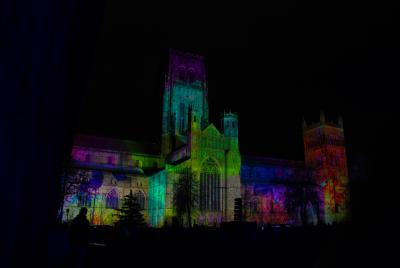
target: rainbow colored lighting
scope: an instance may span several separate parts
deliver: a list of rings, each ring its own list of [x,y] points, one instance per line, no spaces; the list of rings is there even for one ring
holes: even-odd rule
[[[157,152],[138,142],[80,135],[77,136],[72,152],[72,163],[75,169],[89,173],[89,180],[76,187],[79,191],[65,195],[62,211],[64,221],[69,221],[77,214],[82,206],[87,207],[91,224],[112,225],[117,220],[122,198],[131,191],[136,196],[148,225],[152,227],[161,227],[178,223],[185,226],[202,225],[218,226],[224,222],[234,221],[236,213],[242,213],[243,220],[260,224],[289,224],[293,225],[340,222],[348,220],[348,205],[349,201],[347,164],[342,119],[336,124],[327,121],[322,113],[318,123],[309,125],[303,121],[303,132],[305,156],[304,162],[251,156],[242,156],[239,149],[239,120],[235,113],[222,113],[220,127],[209,123],[208,90],[204,58],[197,55],[171,50],[163,97],[161,145]],[[189,209],[181,210],[173,200],[184,174],[190,174],[190,182],[195,184],[193,195],[199,196],[198,202],[190,202]],[[240,197],[243,201],[243,211],[235,211],[234,202]],[[187,213],[186,218],[176,212]]]

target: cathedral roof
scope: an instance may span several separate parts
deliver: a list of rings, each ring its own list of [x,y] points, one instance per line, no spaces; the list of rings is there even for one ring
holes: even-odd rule
[[[157,148],[156,144],[152,143],[145,143],[128,140],[118,139],[81,134],[77,134],[74,141],[74,146],[107,150],[116,151],[135,153],[150,154],[159,154],[159,148]]]
[[[203,131],[203,133],[209,136],[218,136],[218,137],[222,135],[218,129],[217,129],[213,123],[209,124]]]

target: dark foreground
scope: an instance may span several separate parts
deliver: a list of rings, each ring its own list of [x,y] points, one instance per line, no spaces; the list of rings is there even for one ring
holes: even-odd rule
[[[252,228],[239,228],[224,230],[213,230],[197,229],[189,230],[151,229],[135,234],[128,238],[123,238],[113,229],[105,227],[92,229],[90,243],[86,256],[84,267],[144,267],[164,266],[169,267],[190,267],[194,266],[213,267],[354,267],[386,267],[394,264],[393,260],[396,254],[395,247],[388,247],[390,237],[385,237],[384,232],[369,232],[366,228],[350,226],[323,226],[319,227],[295,228],[286,227],[266,228],[262,230],[256,230]],[[59,267],[67,267],[67,259],[68,245],[67,240],[60,242],[60,238],[54,238],[50,250],[50,264]],[[61,228],[56,237],[62,237],[64,232]]]

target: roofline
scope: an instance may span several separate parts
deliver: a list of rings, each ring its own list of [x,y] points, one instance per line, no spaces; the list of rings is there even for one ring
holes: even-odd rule
[[[169,50],[170,54],[173,53],[179,55],[191,57],[200,59],[204,59],[204,56],[202,55],[197,54],[173,48],[170,48]]]
[[[137,153],[130,151],[120,150],[120,151],[104,149],[100,148],[90,147],[75,145],[73,145],[73,148],[80,148],[89,149],[97,151],[106,152],[119,153],[123,152],[124,153],[128,153],[134,155],[146,156],[157,157],[161,157],[161,155],[157,154],[138,153]]]
[[[87,138],[92,138],[103,139],[111,141],[120,142],[125,142],[133,144],[135,143],[139,145],[158,145],[158,143],[156,142],[147,142],[137,141],[125,139],[121,139],[103,136],[90,135],[88,134],[76,133],[74,138],[73,145],[72,147],[89,148],[97,150],[99,150],[107,152],[126,152],[141,155],[160,156],[160,153],[153,154],[151,153],[132,153],[135,151],[123,150],[113,150],[87,146],[77,145],[76,142],[79,137],[79,136]],[[159,150],[155,150],[153,151],[157,151]]]
[[[329,122],[323,123],[317,122],[305,127],[303,130],[303,134],[304,133],[317,128],[328,127],[338,129],[342,131],[343,131],[343,128],[340,126],[336,124]]]
[[[111,140],[120,141],[124,141],[134,143],[154,144],[158,144],[155,142],[148,142],[138,141],[126,139],[111,137],[105,136],[101,136],[93,135],[82,133],[76,133],[74,139],[74,140],[79,136],[83,136],[97,138],[107,139]]]
[[[73,167],[86,169],[93,170],[113,171],[124,172],[130,174],[142,175],[144,171],[140,168],[136,167],[129,167],[118,165],[99,164],[93,163],[87,163],[79,161],[74,161],[73,163]]]

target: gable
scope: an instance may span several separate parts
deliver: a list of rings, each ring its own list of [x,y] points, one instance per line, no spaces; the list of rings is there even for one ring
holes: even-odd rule
[[[204,129],[202,133],[205,136],[218,137],[222,137],[221,133],[218,130],[212,123]]]

